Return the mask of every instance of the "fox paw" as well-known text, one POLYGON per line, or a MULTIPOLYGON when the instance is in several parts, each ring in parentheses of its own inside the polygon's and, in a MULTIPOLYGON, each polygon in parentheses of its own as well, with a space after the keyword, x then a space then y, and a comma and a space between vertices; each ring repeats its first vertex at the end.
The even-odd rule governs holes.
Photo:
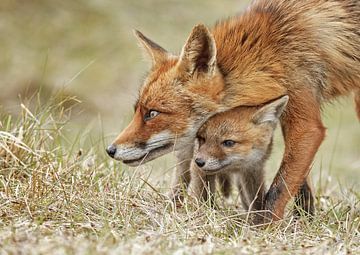
POLYGON ((266 211, 254 211, 252 217, 250 217, 249 221, 251 224, 251 225, 259 227, 264 227, 268 226, 274 222, 278 221, 279 219, 278 217, 274 215, 271 211, 266 211))

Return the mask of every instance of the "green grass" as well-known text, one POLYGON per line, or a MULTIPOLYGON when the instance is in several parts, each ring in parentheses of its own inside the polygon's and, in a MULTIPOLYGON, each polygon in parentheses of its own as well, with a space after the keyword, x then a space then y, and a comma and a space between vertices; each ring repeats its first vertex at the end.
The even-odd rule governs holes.
MULTIPOLYGON (((228 201, 217 200, 218 209, 214 210, 207 205, 187 201, 181 206, 176 206, 161 195, 168 191, 175 162, 172 154, 137 168, 129 168, 106 157, 104 148, 131 119, 132 105, 146 67, 131 31, 136 27, 174 53, 179 51, 193 25, 201 22, 210 25, 220 18, 233 15, 244 7, 247 1, 183 1, 99 1, 95 0, 63 1, 34 0, 30 1, 5 0, 0 2, 0 56, 0 253, 23 254, 220 254, 356 254, 360 253, 360 192, 358 186, 360 179, 360 128, 353 109, 353 103, 347 99, 324 108, 324 121, 327 128, 327 137, 317 154, 312 171, 312 178, 315 189, 317 215, 311 223, 305 219, 294 220, 290 211, 285 220, 267 229, 254 229, 243 222, 244 215, 236 194, 228 201)), ((267 179, 269 185, 280 163, 283 147, 281 135, 278 130, 272 157, 267 166, 267 179)))

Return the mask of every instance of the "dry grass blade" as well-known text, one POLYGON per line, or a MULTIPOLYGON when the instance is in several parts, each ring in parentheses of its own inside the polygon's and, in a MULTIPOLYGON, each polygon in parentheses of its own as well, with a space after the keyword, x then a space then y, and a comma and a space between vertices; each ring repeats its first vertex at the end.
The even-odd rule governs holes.
MULTIPOLYGON (((94 152, 102 151, 99 141, 81 149, 77 139, 65 137, 66 123, 70 119, 64 106, 66 100, 51 99, 48 105, 38 107, 34 110, 24 105, 18 119, 4 115, 0 120, 5 129, 0 132, 0 201, 1 207, 0 240, 2 253, 52 253, 55 249, 61 253, 91 254, 95 253, 110 254, 124 253, 141 254, 163 253, 192 254, 208 254, 212 253, 227 254, 278 254, 279 250, 284 253, 302 254, 325 253, 359 253, 360 233, 359 195, 355 192, 346 192, 342 194, 331 190, 331 199, 321 196, 316 217, 310 222, 304 218, 295 221, 290 215, 284 221, 267 228, 253 228, 246 224, 248 213, 239 209, 237 197, 225 204, 218 195, 216 210, 208 203, 197 202, 187 198, 180 206, 168 201, 160 192, 161 184, 151 179, 149 167, 139 167, 134 171, 128 171, 120 164, 115 164, 103 154, 94 152), (65 146, 70 140, 73 144, 65 146)), ((167 172, 169 167, 165 167, 162 171, 167 172)), ((158 179, 160 174, 153 174, 158 179)))

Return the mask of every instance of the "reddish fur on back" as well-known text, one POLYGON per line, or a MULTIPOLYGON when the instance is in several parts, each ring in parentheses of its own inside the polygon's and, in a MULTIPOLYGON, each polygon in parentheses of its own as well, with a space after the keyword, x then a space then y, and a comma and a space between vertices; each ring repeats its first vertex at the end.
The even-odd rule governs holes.
MULTIPOLYGON (((360 119, 360 2, 356 0, 256 0, 245 12, 238 16, 220 22, 210 31, 203 25, 195 26, 183 48, 181 56, 175 57, 137 31, 137 36, 153 60, 153 67, 140 92, 139 101, 134 119, 112 144, 120 151, 115 157, 120 160, 135 159, 139 156, 139 164, 148 161, 172 151, 169 146, 165 147, 163 141, 173 145, 174 150, 179 151, 178 162, 189 161, 196 132, 204 122, 214 114, 240 106, 251 106, 263 104, 287 94, 290 98, 287 109, 281 120, 285 141, 285 152, 281 167, 267 195, 265 207, 272 212, 271 219, 282 218, 286 204, 298 191, 307 178, 312 160, 325 135, 325 131, 321 119, 321 103, 341 95, 347 95, 354 91, 357 112, 360 119), (144 122, 144 116, 152 110, 159 112, 156 118, 144 122)), ((181 165, 177 173, 182 176, 189 168, 189 163, 181 165)))

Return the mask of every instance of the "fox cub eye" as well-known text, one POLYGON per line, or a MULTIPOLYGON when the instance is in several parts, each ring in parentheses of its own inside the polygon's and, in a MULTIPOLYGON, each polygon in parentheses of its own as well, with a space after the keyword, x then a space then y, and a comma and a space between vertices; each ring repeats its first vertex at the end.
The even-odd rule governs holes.
POLYGON ((232 140, 226 140, 222 142, 222 145, 226 147, 233 147, 234 146, 236 142, 232 140))
POLYGON ((144 120, 147 121, 152 119, 156 117, 161 113, 155 110, 149 110, 144 116, 144 120))

